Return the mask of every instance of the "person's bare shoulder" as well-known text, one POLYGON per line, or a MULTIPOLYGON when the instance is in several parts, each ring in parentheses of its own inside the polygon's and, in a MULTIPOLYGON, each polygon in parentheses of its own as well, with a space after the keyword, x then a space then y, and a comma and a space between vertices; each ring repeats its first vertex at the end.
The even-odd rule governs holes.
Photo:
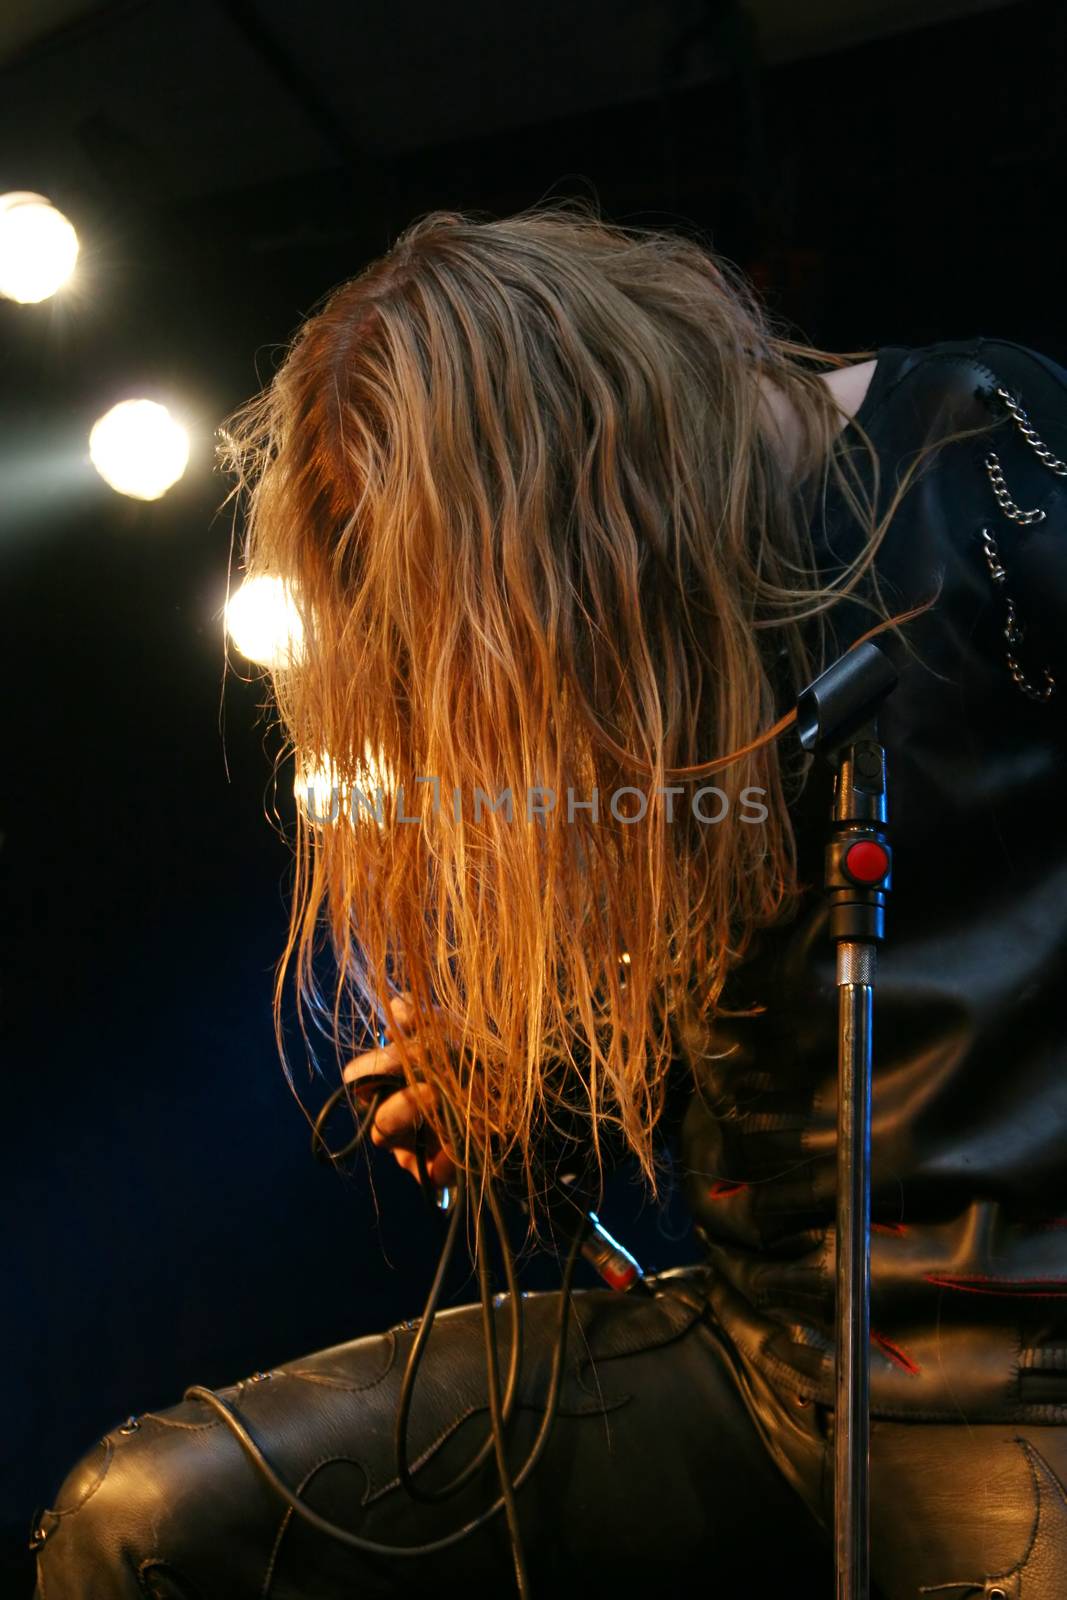
POLYGON ((837 369, 820 375, 830 390, 837 404, 847 419, 855 415, 867 394, 876 366, 876 360, 872 359, 865 362, 837 369))
MULTIPOLYGON (((877 363, 875 358, 865 362, 832 370, 818 375, 827 386, 840 412, 839 429, 844 429, 861 405, 870 385, 877 363)), ((764 377, 760 381, 763 404, 778 434, 784 456, 790 470, 795 468, 800 438, 800 423, 795 411, 783 392, 764 377)))

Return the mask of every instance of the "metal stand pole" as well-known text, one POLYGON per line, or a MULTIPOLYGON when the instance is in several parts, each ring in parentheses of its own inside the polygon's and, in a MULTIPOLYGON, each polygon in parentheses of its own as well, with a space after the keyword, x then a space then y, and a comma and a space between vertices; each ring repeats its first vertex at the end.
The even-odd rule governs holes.
POLYGON ((867 1600, 869 1592, 869 1415, 870 1165, 873 986, 876 956, 874 943, 842 940, 837 947, 839 1086, 837 1145, 835 1392, 835 1535, 837 1600, 867 1600))
POLYGON ((869 1409, 870 1171, 873 992, 877 943, 883 938, 886 895, 890 887, 891 856, 884 829, 887 818, 885 758, 872 712, 898 680, 891 662, 871 643, 850 650, 798 699, 798 732, 804 749, 823 751, 836 766, 831 832, 826 851, 825 883, 829 906, 829 935, 837 946, 838 1044, 835 1373, 835 1540, 837 1600, 869 1600, 869 1409))

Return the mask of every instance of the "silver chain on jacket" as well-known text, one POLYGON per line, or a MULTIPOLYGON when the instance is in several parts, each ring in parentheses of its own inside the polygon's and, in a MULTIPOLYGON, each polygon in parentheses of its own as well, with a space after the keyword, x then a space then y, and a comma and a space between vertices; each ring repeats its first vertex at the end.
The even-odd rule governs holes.
MULTIPOLYGON (((1013 681, 1022 693, 1033 700, 1048 701, 1056 690, 1056 680, 1047 666, 1042 666, 1043 685, 1035 685, 1027 676, 1018 659, 1016 648, 1025 637, 1025 626, 1019 617, 1015 603, 1003 588, 1007 576, 992 529, 986 526, 981 529, 983 549, 991 579, 1001 589, 1006 611, 1004 631, 1007 665, 1013 681)), ((1003 386, 994 392, 1009 414, 1019 434, 1045 467, 1058 476, 1067 478, 1067 465, 1050 451, 1031 424, 1029 417, 1017 399, 1003 386)), ((1030 526, 1043 522, 1047 513, 1042 509, 1023 510, 1010 494, 997 452, 990 450, 985 457, 984 465, 997 506, 1006 518, 1020 526, 1030 526)))

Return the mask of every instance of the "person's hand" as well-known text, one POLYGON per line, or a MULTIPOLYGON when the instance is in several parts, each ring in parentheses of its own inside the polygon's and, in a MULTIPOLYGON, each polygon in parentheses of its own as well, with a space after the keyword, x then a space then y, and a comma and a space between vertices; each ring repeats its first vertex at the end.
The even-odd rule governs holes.
MULTIPOLYGON (((387 1096, 379 1105, 370 1133, 373 1145, 389 1150, 402 1168, 421 1182, 419 1166, 415 1153, 415 1141, 421 1125, 428 1174, 435 1189, 455 1184, 457 1168, 449 1153, 443 1149, 432 1128, 424 1124, 424 1109, 433 1105, 434 1091, 429 1084, 420 1084, 416 1089, 407 1088, 387 1096)), ((407 997, 397 997, 390 1002, 392 1021, 386 1030, 390 1037, 390 1043, 361 1054, 345 1067, 343 1077, 360 1094, 359 1081, 372 1075, 399 1071, 400 1051, 394 1039, 403 1032, 409 1054, 417 1053, 417 1046, 408 1034, 415 1013, 407 997)), ((368 1099, 373 1086, 368 1084, 368 1099)))

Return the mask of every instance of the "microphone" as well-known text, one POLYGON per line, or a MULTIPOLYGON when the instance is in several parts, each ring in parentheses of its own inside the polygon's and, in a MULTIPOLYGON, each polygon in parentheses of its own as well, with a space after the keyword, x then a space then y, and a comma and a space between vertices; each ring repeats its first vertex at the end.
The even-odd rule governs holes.
MULTIPOLYGON (((630 1251, 610 1234, 594 1211, 583 1206, 577 1197, 577 1174, 568 1173, 558 1176, 555 1187, 584 1220, 586 1232, 579 1251, 608 1288, 617 1293, 651 1293, 642 1268, 630 1251)), ((364 1075, 355 1084, 356 1094, 370 1107, 353 1140, 339 1150, 331 1150, 326 1144, 323 1131, 327 1118, 347 1092, 344 1084, 329 1097, 315 1119, 312 1134, 312 1147, 317 1159, 334 1162, 352 1153, 362 1143, 380 1099, 409 1087, 405 1079, 397 1074, 384 1072, 364 1075)), ((447 1185, 435 1189, 434 1203, 442 1212, 449 1212, 455 1203, 456 1191, 447 1185)), ((525 1201, 518 1201, 526 1213, 530 1208, 525 1201)))

